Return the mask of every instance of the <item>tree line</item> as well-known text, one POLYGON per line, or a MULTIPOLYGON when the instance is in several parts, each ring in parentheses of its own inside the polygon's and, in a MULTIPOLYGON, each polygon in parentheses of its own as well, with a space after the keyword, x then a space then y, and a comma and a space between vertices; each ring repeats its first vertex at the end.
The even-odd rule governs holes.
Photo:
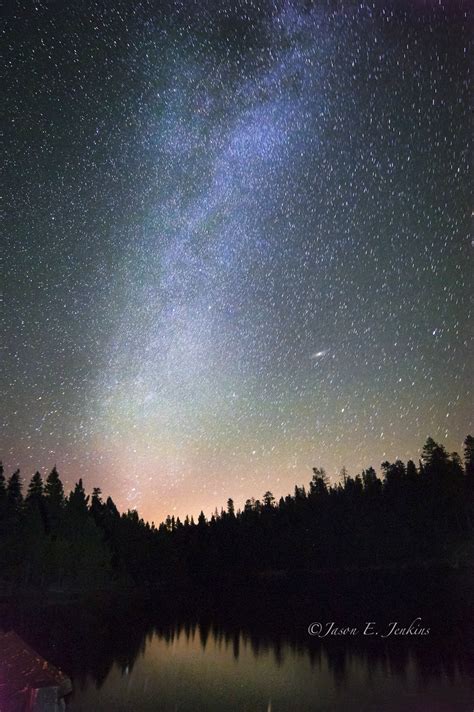
POLYGON ((197 519, 168 517, 158 526, 145 522, 134 509, 121 514, 110 497, 104 501, 99 487, 87 496, 81 479, 67 497, 55 466, 44 481, 39 471, 34 474, 24 493, 19 469, 6 479, 0 465, 0 586, 67 590, 135 586, 154 589, 193 585, 203 587, 269 576, 273 577, 341 570, 447 564, 456 566, 474 564, 474 437, 468 436, 464 443, 464 461, 428 437, 417 466, 412 460, 381 463, 382 478, 370 467, 354 477, 343 471, 341 482, 332 485, 323 469, 314 468, 310 482, 277 502, 269 490, 261 500, 248 499, 242 509, 236 510, 232 499, 227 500, 227 507, 207 518, 202 511, 197 519))

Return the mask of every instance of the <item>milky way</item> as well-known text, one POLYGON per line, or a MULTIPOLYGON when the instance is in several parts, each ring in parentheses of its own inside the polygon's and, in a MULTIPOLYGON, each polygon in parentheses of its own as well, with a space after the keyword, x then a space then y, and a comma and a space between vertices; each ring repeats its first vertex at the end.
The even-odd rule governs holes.
POLYGON ((56 463, 67 485, 82 475, 88 488, 98 485, 123 508, 136 507, 148 518, 213 510, 232 495, 238 504, 269 489, 278 496, 309 480, 312 466, 323 465, 335 480, 343 464, 352 472, 387 459, 415 457, 428 434, 457 451, 469 429, 469 263, 468 118, 468 3, 258 3, 217 3, 37 2, 18 3, 5 22, 7 57, 7 235, 2 383, 2 454, 7 467, 21 466, 23 476, 56 463))

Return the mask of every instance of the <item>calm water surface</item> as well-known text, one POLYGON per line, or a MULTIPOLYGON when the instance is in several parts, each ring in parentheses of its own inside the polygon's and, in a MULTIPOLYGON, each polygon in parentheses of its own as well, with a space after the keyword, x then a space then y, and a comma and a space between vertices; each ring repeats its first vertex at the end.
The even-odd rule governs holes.
POLYGON ((331 581, 311 582, 306 593, 232 588, 227 597, 207 591, 198 599, 194 591, 187 592, 181 601, 174 594, 149 599, 125 597, 78 603, 51 602, 39 607, 36 598, 0 605, 0 628, 16 630, 38 653, 72 677, 74 691, 67 702, 69 712, 367 712, 474 712, 474 578, 472 570, 458 573, 421 571, 408 576, 407 572, 385 575, 344 576, 331 581), (376 621, 381 635, 318 639, 308 634, 308 623, 333 621, 363 629, 364 621, 376 621), (430 636, 380 639, 392 620, 408 623, 418 615, 430 629, 430 636))
POLYGON ((381 654, 379 649, 371 659, 362 651, 351 651, 349 641, 327 651, 321 644, 311 649, 285 643, 259 645, 241 633, 230 636, 216 631, 208 633, 198 625, 185 629, 179 627, 166 634, 154 632, 146 635, 133 663, 114 662, 102 681, 89 674, 74 680, 75 690, 68 704, 68 712, 132 712, 234 710, 254 712, 305 711, 401 711, 405 712, 471 710, 474 698, 472 679, 455 664, 443 669, 439 662, 424 664, 413 652, 398 658, 398 652, 381 654))

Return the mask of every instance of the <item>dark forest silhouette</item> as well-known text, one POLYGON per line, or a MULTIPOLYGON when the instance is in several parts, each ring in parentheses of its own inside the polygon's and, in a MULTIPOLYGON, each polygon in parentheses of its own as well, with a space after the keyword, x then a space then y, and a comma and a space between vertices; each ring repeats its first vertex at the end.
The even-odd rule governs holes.
POLYGON ((121 515, 110 497, 103 501, 100 489, 95 488, 89 498, 80 479, 67 497, 55 467, 44 481, 37 471, 24 494, 19 469, 6 480, 0 468, 0 582, 5 592, 19 588, 77 590, 135 586, 153 589, 191 585, 200 587, 308 572, 446 564, 452 566, 474 564, 474 437, 466 437, 463 464, 457 452, 449 455, 443 446, 428 438, 417 467, 413 461, 382 462, 382 480, 371 467, 354 477, 344 474, 341 483, 330 486, 324 470, 315 468, 308 488, 296 486, 294 493, 276 502, 271 492, 265 492, 262 501, 249 499, 242 510, 236 511, 230 498, 225 509, 207 519, 202 511, 197 520, 169 517, 157 527, 143 521, 135 510, 121 515))

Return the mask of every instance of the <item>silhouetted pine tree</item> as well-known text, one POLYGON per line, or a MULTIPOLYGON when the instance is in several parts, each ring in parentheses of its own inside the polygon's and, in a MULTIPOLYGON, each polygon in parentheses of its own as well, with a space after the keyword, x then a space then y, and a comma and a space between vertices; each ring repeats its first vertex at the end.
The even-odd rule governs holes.
POLYGON ((44 494, 44 489, 43 482, 40 472, 36 471, 31 480, 28 487, 27 493, 25 499, 25 503, 29 506, 38 505, 42 502, 44 494))
POLYGON ((18 517, 20 515, 23 502, 22 489, 22 483, 20 477, 20 471, 18 468, 11 476, 8 481, 6 490, 7 498, 7 509, 10 515, 18 517))
POLYGON ((171 515, 158 527, 147 523, 133 510, 121 515, 110 497, 104 502, 97 487, 89 498, 80 479, 66 499, 58 472, 54 467, 43 486, 40 473, 33 475, 23 503, 19 470, 6 481, 0 465, 0 579, 22 585, 41 587, 90 587, 108 585, 164 586, 195 585, 206 587, 221 582, 247 581, 281 571, 297 582, 303 574, 335 569, 448 563, 456 565, 474 563, 474 542, 473 437, 467 436, 464 448, 464 467, 458 454, 450 454, 430 437, 423 448, 419 468, 410 460, 406 465, 400 461, 382 463, 382 480, 372 467, 353 477, 345 470, 341 481, 332 485, 323 470, 314 467, 309 487, 296 486, 293 495, 281 496, 277 504, 271 491, 266 491, 261 500, 248 499, 241 512, 229 498, 226 511, 216 511, 208 520, 201 510, 197 523, 187 516, 183 522, 171 515))
POLYGON ((7 497, 6 488, 6 482, 5 480, 3 464, 0 461, 0 518, 4 515, 6 508, 6 501, 7 497))
POLYGON ((45 501, 48 525, 48 531, 54 535, 58 534, 62 518, 65 503, 64 490, 63 485, 60 478, 55 465, 48 475, 44 489, 45 501))
POLYGON ((474 436, 468 435, 464 442, 464 450, 465 472, 466 476, 470 482, 474 482, 474 436))

